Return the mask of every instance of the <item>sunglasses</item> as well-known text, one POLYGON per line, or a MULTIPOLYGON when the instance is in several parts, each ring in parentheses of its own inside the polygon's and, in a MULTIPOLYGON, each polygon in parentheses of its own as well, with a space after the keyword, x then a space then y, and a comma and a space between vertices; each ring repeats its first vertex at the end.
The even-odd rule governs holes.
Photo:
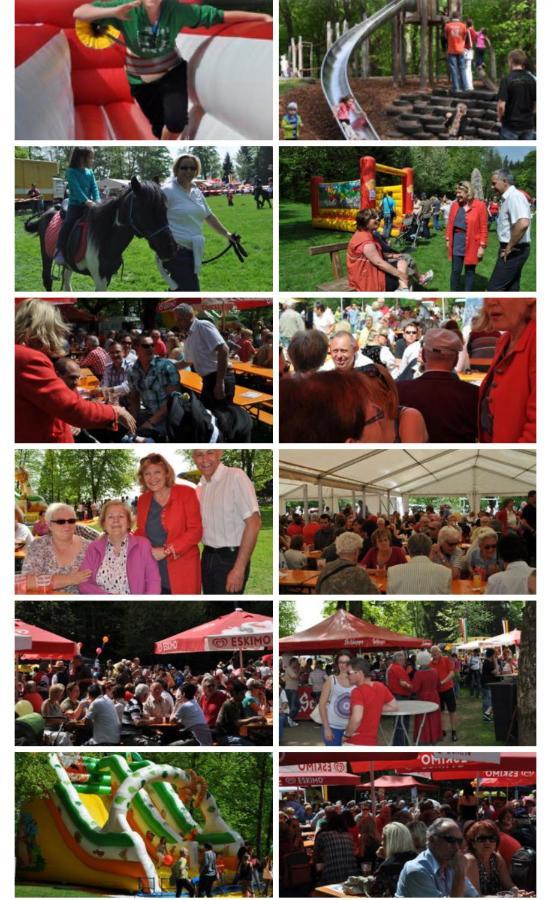
POLYGON ((416 331, 409 330, 409 331, 407 330, 403 332, 406 335, 416 335, 419 333, 415 330, 416 331))
POLYGON ((191 171, 195 172, 198 168, 196 166, 182 165, 177 168, 182 171, 191 171))
POLYGON ((153 344, 139 344, 140 348, 146 350, 153 350, 154 346, 153 344))
POLYGON ((66 518, 68 519, 63 519, 51 520, 51 524, 57 524, 61 525, 68 524, 74 525, 77 521, 77 518, 66 518))
POLYGON ((497 843, 497 839, 495 836, 487 835, 481 835, 473 840, 476 843, 487 843, 485 842, 497 843))
POLYGON ((459 845, 463 844, 463 839, 461 836, 460 838, 449 835, 436 835, 437 838, 449 844, 455 844, 459 845))
POLYGON ((493 544, 487 544, 483 545, 485 549, 490 549, 494 550, 497 548, 497 544, 495 543, 493 544))

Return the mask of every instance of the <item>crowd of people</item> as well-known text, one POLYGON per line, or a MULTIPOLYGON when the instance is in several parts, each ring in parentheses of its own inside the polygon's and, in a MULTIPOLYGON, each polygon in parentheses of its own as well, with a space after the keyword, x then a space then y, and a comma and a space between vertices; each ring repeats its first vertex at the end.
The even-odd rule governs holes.
POLYGON ((321 739, 326 746, 339 746, 347 744, 366 746, 378 744, 381 718, 385 713, 398 713, 400 701, 416 700, 436 704, 436 709, 412 716, 405 714, 397 718, 392 738, 392 745, 401 746, 415 742, 421 745, 434 745, 446 739, 449 731, 453 743, 458 743, 458 704, 462 689, 481 701, 481 722, 492 724, 494 714, 490 685, 503 677, 517 675, 520 654, 517 647, 490 648, 483 650, 443 652, 441 646, 435 644, 428 650, 372 653, 354 658, 351 652, 344 649, 328 662, 318 657, 282 657, 280 677, 280 743, 284 737, 284 728, 295 728, 300 707, 299 693, 306 685, 310 685, 312 702, 317 710, 311 721, 320 723, 321 739), (447 711, 449 724, 444 720, 447 711))
POLYGON ((438 192, 429 196, 425 193, 415 197, 412 213, 403 217, 399 229, 400 244, 395 247, 389 243, 395 217, 395 203, 387 191, 380 206, 360 209, 356 217, 356 230, 349 243, 346 256, 349 289, 360 292, 405 292, 415 289, 414 285, 427 286, 433 278, 433 270, 420 274, 411 253, 402 252, 402 248, 414 250, 420 238, 430 240, 432 223, 435 235, 445 229, 446 251, 451 265, 450 291, 460 289, 462 273, 465 269, 464 291, 473 291, 476 267, 483 259, 488 243, 489 224, 494 221, 499 245, 495 265, 486 287, 489 292, 519 292, 522 270, 530 254, 531 242, 530 224, 535 210, 535 201, 524 191, 516 188, 514 175, 505 168, 493 171, 491 178, 492 195, 488 201, 477 197, 473 183, 468 178, 457 182, 453 202, 438 192))
POLYGON ((99 656, 90 661, 77 654, 71 661, 41 662, 35 666, 22 666, 16 686, 16 737, 25 738, 27 733, 17 726, 28 721, 28 713, 41 717, 41 721, 33 723, 33 734, 42 733, 44 743, 59 745, 79 744, 98 745, 178 743, 203 746, 272 745, 272 726, 266 720, 271 716, 273 695, 271 655, 240 664, 239 655, 233 656, 229 662, 220 661, 208 671, 196 674, 189 663, 179 666, 170 664, 144 663, 139 658, 101 661, 99 656))
POLYGON ((24 550, 22 570, 17 577, 16 592, 21 593, 152 595, 234 594, 244 593, 249 575, 251 559, 261 526, 261 519, 254 485, 242 469, 224 466, 222 450, 195 450, 192 459, 202 476, 197 489, 190 484, 177 484, 174 468, 158 453, 149 454, 140 460, 137 479, 141 491, 134 510, 124 499, 108 499, 99 512, 100 534, 79 517, 71 503, 50 503, 41 520, 40 532, 36 537, 22 521, 24 516, 20 506, 16 506, 15 525, 15 549, 24 550))
POLYGON ((461 515, 453 512, 446 503, 437 512, 431 504, 403 516, 396 512, 388 516, 379 516, 347 507, 340 513, 312 512, 305 518, 298 512, 281 516, 279 536, 280 568, 285 569, 321 569, 315 590, 321 594, 376 594, 380 592, 372 577, 386 576, 385 593, 390 594, 451 594, 452 579, 473 578, 473 586, 487 594, 535 594, 536 576, 536 490, 531 490, 519 509, 512 498, 503 498, 499 510, 482 510, 461 515))
MULTIPOLYGON (((220 330, 207 318, 197 316, 194 307, 183 303, 174 308, 175 326, 173 330, 132 328, 128 331, 107 330, 99 336, 80 329, 72 330, 55 305, 36 299, 20 302, 15 313, 15 380, 16 440, 26 442, 158 442, 188 439, 211 443, 232 439, 251 439, 252 420, 248 411, 235 405, 236 374, 231 359, 269 368, 273 365, 273 337, 269 320, 259 321, 254 332, 238 322, 220 330), (187 401, 182 378, 189 369, 203 378, 200 393, 187 401)), ((256 376, 240 375, 240 381, 253 388, 265 387, 256 376)))
POLYGON ((409 800, 399 794, 391 799, 378 799, 373 807, 370 801, 306 802, 302 793, 284 792, 280 804, 280 888, 282 896, 305 896, 316 886, 346 884, 355 893, 376 897, 414 897, 536 896, 536 802, 533 792, 509 801, 504 791, 476 791, 469 781, 452 788, 442 788, 440 801, 426 797, 426 788, 420 788, 418 798, 409 800))
POLYGON ((536 300, 525 298, 485 298, 478 314, 463 328, 458 309, 446 320, 436 308, 431 313, 422 304, 417 313, 389 307, 384 299, 363 308, 351 301, 337 316, 328 305, 317 302, 313 313, 300 314, 289 300, 284 302, 280 320, 280 438, 281 442, 440 443, 534 443, 536 439, 536 300), (480 368, 480 378, 470 377, 480 368))

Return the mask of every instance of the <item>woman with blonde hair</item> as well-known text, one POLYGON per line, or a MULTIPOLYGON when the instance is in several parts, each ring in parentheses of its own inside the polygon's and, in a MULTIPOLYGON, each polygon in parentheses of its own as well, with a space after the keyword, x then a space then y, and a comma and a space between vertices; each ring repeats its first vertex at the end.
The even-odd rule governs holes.
POLYGON ((200 291, 198 276, 203 259, 205 240, 202 227, 205 222, 218 234, 231 243, 235 243, 239 239, 225 227, 210 209, 201 190, 193 182, 201 175, 201 163, 200 158, 188 152, 178 155, 174 162, 172 178, 161 188, 167 200, 167 217, 171 233, 178 246, 178 251, 175 257, 162 263, 161 271, 172 289, 195 291, 200 291))
POLYGON ((131 432, 135 432, 135 420, 126 409, 120 406, 88 402, 81 399, 76 391, 71 390, 55 371, 54 360, 66 354, 65 341, 70 332, 55 305, 38 299, 27 299, 17 306, 15 317, 15 439, 20 442, 47 443, 73 443, 72 426, 82 428, 110 428, 116 430, 120 422, 131 432))
POLYGON ((406 862, 415 858, 418 854, 414 847, 412 836, 406 825, 395 821, 384 825, 382 832, 382 844, 376 855, 383 860, 375 872, 375 878, 369 887, 369 895, 375 897, 395 897, 397 884, 402 869, 406 862))
POLYGON ((79 592, 85 594, 114 594, 139 596, 146 594, 160 594, 161 581, 158 569, 152 556, 151 544, 146 538, 134 535, 130 531, 132 524, 132 512, 129 506, 121 500, 113 499, 104 503, 98 519, 105 534, 88 545, 83 562, 83 568, 91 570, 91 576, 79 585, 79 592))
POLYGON ((456 187, 456 199, 451 205, 446 228, 446 241, 448 252, 448 258, 452 264, 450 280, 450 291, 460 290, 461 274, 465 266, 465 291, 473 291, 476 266, 483 258, 488 239, 488 218, 486 206, 483 200, 475 199, 471 182, 461 180, 456 187))
POLYGON ((141 459, 137 476, 142 492, 137 503, 137 526, 134 534, 149 538, 151 553, 158 570, 163 594, 182 595, 201 594, 201 571, 198 545, 202 537, 202 521, 199 503, 195 489, 189 485, 177 485, 175 471, 161 454, 152 453, 141 459))

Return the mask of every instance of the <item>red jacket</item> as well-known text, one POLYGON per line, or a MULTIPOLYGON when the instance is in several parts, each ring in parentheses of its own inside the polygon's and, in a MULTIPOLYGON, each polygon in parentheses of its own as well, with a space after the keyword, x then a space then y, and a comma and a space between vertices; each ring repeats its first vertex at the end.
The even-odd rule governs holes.
POLYGON ((481 418, 481 411, 484 398, 488 395, 489 408, 493 419, 493 432, 491 443, 536 443, 536 324, 533 320, 526 327, 513 350, 508 352, 510 336, 507 332, 499 340, 491 366, 479 390, 479 438, 482 442, 490 440, 482 433, 481 418))
MULTIPOLYGON (((465 265, 475 265, 480 261, 477 255, 479 247, 486 247, 488 239, 488 215, 485 202, 475 199, 470 202, 470 206, 466 211, 466 245, 464 261, 465 265)), ((446 238, 448 242, 448 257, 451 261, 453 246, 453 226, 459 207, 458 201, 454 201, 451 206, 446 231, 446 238)))
POLYGON ((56 374, 52 361, 44 353, 16 343, 15 350, 15 441, 20 442, 47 443, 64 443, 74 442, 70 426, 85 428, 112 427, 116 426, 116 415, 112 406, 83 400, 56 374))
MULTIPOLYGON (((198 545, 202 537, 202 522, 199 502, 195 489, 182 485, 173 485, 168 502, 162 509, 162 523, 167 534, 166 543, 173 546, 176 555, 167 557, 169 580, 172 595, 179 594, 201 594, 201 579, 200 558, 198 545)), ((137 526, 134 533, 147 538, 146 527, 147 519, 153 496, 149 490, 139 496, 137 507, 137 526)))

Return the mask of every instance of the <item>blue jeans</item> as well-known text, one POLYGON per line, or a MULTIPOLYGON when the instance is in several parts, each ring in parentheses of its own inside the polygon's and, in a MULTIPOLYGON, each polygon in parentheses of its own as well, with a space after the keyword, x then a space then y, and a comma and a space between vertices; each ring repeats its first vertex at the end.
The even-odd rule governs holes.
MULTIPOLYGON (((464 261, 464 257, 454 255, 452 258, 452 268, 450 280, 450 291, 460 290, 461 273, 463 269, 464 261)), ((476 265, 465 265, 465 283, 464 288, 465 292, 473 290, 476 265)))
POLYGON ((409 731, 410 717, 408 716, 398 717, 392 744, 394 746, 404 746, 409 744, 408 735, 409 731))
POLYGON ((510 140, 536 140, 536 132, 533 130, 514 131, 501 124, 500 131, 500 138, 510 140))
POLYGON ((327 746, 341 746, 345 729, 341 729, 335 728, 331 726, 331 730, 333 734, 333 741, 328 741, 325 736, 323 725, 321 729, 323 742, 327 746))
POLYGON ((481 685, 481 691, 482 709, 483 715, 487 710, 491 710, 492 706, 491 689, 485 685, 481 685))
POLYGON ((388 239, 391 233, 392 227, 392 218, 389 214, 384 216, 384 221, 383 236, 385 240, 389 240, 388 239))
POLYGON ((287 715, 283 713, 279 713, 279 740, 282 744, 285 725, 287 724, 287 715))
POLYGON ((440 217, 440 213, 433 213, 432 217, 434 230, 437 231, 441 230, 440 217))
POLYGON ((295 719, 300 707, 298 695, 298 691, 290 689, 285 688, 285 693, 286 693, 289 705, 289 716, 291 719, 295 719))
POLYGON ((465 66, 465 62, 463 54, 448 54, 447 58, 452 85, 452 91, 467 91, 468 87, 466 79, 465 66))

